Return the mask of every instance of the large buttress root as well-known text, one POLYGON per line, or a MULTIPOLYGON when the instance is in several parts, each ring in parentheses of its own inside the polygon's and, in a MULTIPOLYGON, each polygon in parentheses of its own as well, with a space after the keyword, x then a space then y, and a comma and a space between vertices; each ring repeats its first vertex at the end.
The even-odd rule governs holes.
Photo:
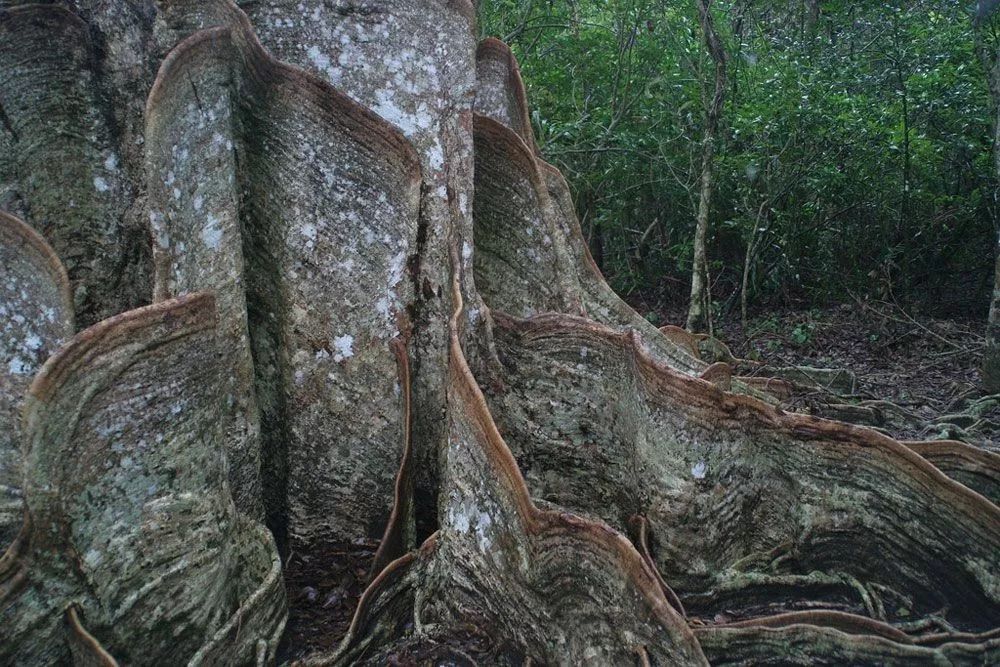
POLYGON ((53 251, 41 236, 17 218, 0 210, 0 551, 10 545, 22 524, 22 462, 20 413, 24 395, 35 373, 47 357, 73 333, 72 301, 66 271, 53 251))
POLYGON ((284 621, 284 601, 277 555, 271 535, 235 512, 226 482, 221 426, 216 415, 225 398, 218 352, 214 298, 205 293, 128 312, 97 324, 74 337, 47 361, 32 383, 25 407, 25 501, 28 519, 20 541, 4 556, 2 610, 5 633, 0 659, 10 664, 43 664, 68 655, 67 631, 80 638, 80 625, 103 651, 134 664, 155 664, 166 658, 199 661, 198 656, 226 654, 238 661, 251 660, 261 639, 272 655, 284 621), (68 624, 62 616, 72 602, 74 609, 68 624))
POLYGON ((211 288, 219 292, 234 356, 232 449, 245 470, 232 469, 234 483, 249 482, 237 493, 247 507, 260 493, 259 466, 267 470, 265 494, 272 528, 289 533, 289 548, 303 552, 321 543, 380 536, 392 506, 392 484, 408 428, 392 345, 410 335, 414 288, 405 272, 417 250, 420 172, 415 152, 394 128, 318 78, 273 59, 262 49, 245 16, 231 6, 224 25, 198 32, 179 45, 164 64, 148 103, 151 219, 157 230, 157 292, 164 294, 211 288), (258 403, 263 427, 263 455, 253 435, 258 403))
POLYGON ((682 617, 671 607, 654 572, 627 539, 604 524, 555 510, 538 509, 532 501, 514 458, 495 428, 483 396, 468 367, 459 342, 458 321, 462 311, 456 279, 455 294, 459 307, 453 319, 449 391, 449 446, 443 454, 441 528, 420 551, 392 563, 367 593, 337 661, 346 665, 363 660, 375 665, 401 653, 472 659, 499 664, 523 664, 525 660, 564 664, 626 664, 644 657, 660 664, 705 664, 704 657, 682 617), (400 636, 408 612, 412 613, 411 631, 400 636), (463 635, 464 629, 475 629, 473 638, 463 635))
MULTIPOLYGON (((520 321, 495 314, 497 346, 506 369, 505 391, 492 396, 493 413, 521 462, 535 496, 605 520, 621 529, 631 514, 645 515, 657 540, 657 565, 693 614, 711 617, 718 613, 754 616, 815 601, 795 590, 792 581, 822 572, 834 580, 861 582, 863 589, 885 594, 881 616, 893 618, 927 615, 947 606, 947 618, 957 626, 982 631, 1000 622, 1000 603, 995 585, 1000 534, 1000 511, 986 499, 947 478, 901 444, 871 431, 801 415, 785 414, 749 397, 726 393, 708 382, 691 378, 657 362, 639 339, 579 318, 551 315, 520 321)), ((864 613, 863 601, 854 596, 850 609, 864 613)))

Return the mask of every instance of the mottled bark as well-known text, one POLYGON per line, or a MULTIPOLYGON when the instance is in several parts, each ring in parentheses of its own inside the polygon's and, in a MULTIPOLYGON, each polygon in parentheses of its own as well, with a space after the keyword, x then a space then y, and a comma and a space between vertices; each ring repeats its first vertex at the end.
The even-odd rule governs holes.
POLYGON ((148 233, 142 209, 142 106, 162 51, 151 38, 153 2, 78 2, 69 7, 4 0, 0 5, 0 105, 6 156, 0 162, 0 208, 17 215, 45 236, 66 266, 72 286, 77 323, 82 327, 149 300, 148 233))
POLYGON ((13 216, 0 212, 0 549, 6 549, 14 539, 22 523, 22 494, 21 410, 24 396, 34 375, 45 360, 72 334, 73 324, 72 302, 66 270, 51 248, 39 234, 13 216))
POLYGON ((73 644, 77 653, 89 644, 134 664, 160 664, 168 656, 183 656, 194 664, 209 661, 208 656, 227 655, 237 662, 251 662, 261 640, 267 653, 273 655, 284 619, 284 599, 277 556, 271 535, 236 513, 227 484, 219 413, 225 398, 216 331, 215 303, 211 295, 199 294, 124 313, 81 332, 49 359, 34 379, 25 403, 25 522, 17 541, 0 562, 2 617, 5 630, 0 655, 5 664, 49 664, 67 659, 70 642, 66 634, 79 635, 82 626, 94 641, 73 644), (63 621, 72 606, 76 623, 63 621))
MULTIPOLYGON (((383 538, 354 617, 338 651, 308 656, 308 663, 711 664, 987 664, 1000 658, 998 457, 959 444, 900 443, 873 431, 780 411, 768 394, 795 390, 790 381, 733 378, 729 352, 678 328, 657 330, 613 294, 590 257, 563 176, 540 159, 516 60, 498 40, 475 44, 472 5, 460 0, 256 0, 242 9, 228 0, 163 0, 71 12, 53 7, 16 9, 6 20, 0 79, 25 81, 26 44, 71 27, 109 36, 108 54, 157 59, 156 78, 137 65, 129 82, 148 81, 149 96, 118 113, 142 138, 121 175, 122 191, 135 192, 151 237, 148 306, 107 319, 69 340, 69 286, 93 295, 86 272, 62 279, 54 253, 22 224, 0 217, 2 267, 27 287, 0 292, 0 312, 24 314, 0 339, 4 363, 31 349, 31 374, 49 353, 27 396, 22 487, 27 509, 19 536, 0 562, 1 662, 249 664, 271 662, 287 614, 276 541, 324 576, 323 546, 383 538)), ((17 114, 30 119, 59 90, 84 101, 65 121, 79 124, 104 98, 87 98, 86 58, 73 56, 64 78, 52 61, 45 85, 17 114)), ((130 266, 127 233, 95 234, 86 219, 69 215, 63 244, 92 268, 107 254, 130 266)), ((0 195, 15 203, 32 168, 29 152, 0 158, 0 195)), ((0 419, 10 420, 29 378, 0 369, 0 419)), ((70 206, 50 165, 30 194, 56 211, 70 206)), ((92 178, 94 147, 69 140, 66 165, 92 178)), ((2 471, 21 464, 12 443, 0 451, 2 471)))

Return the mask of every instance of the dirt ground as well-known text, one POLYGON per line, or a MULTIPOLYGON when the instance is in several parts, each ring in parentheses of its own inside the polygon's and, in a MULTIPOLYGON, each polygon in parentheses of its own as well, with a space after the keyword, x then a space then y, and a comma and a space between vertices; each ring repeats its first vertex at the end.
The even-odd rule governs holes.
MULTIPOLYGON (((883 302, 859 302, 820 309, 763 312, 749 318, 745 331, 736 316, 716 323, 715 335, 729 345, 734 355, 774 367, 801 366, 850 370, 857 379, 855 393, 847 401, 889 401, 915 417, 910 425, 884 429, 903 439, 958 439, 990 449, 1000 449, 1000 397, 993 401, 978 389, 978 369, 985 343, 985 321, 935 318, 911 314, 897 305, 883 302)), ((679 309, 661 313, 656 324, 683 324, 685 312, 679 309)))
POLYGON ((369 572, 378 544, 378 540, 359 540, 353 543, 334 543, 315 549, 307 556, 292 552, 286 560, 284 572, 290 613, 284 636, 278 652, 278 664, 299 660, 311 655, 327 653, 337 648, 341 639, 345 636, 362 593, 369 580, 369 572))

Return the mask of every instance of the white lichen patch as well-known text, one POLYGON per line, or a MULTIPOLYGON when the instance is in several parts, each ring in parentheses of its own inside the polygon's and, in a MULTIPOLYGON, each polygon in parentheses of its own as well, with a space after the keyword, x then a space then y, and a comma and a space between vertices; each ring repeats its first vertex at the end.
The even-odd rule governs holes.
POLYGON ((407 254, 404 250, 393 255, 389 262, 387 270, 386 288, 384 293, 375 301, 375 310, 377 318, 386 329, 387 334, 390 338, 398 333, 395 323, 394 315, 398 307, 397 288, 404 278, 407 254))
POLYGON ((448 525, 458 533, 462 534, 473 535, 481 552, 490 555, 494 540, 492 532, 493 519, 491 515, 478 506, 460 502, 455 502, 448 507, 448 525))
POLYGON ((110 190, 110 187, 106 179, 100 176, 95 176, 93 180, 93 185, 95 189, 99 192, 106 192, 110 190))
POLYGON ((27 361, 18 356, 14 356, 8 363, 8 372, 12 375, 26 375, 31 373, 33 369, 33 365, 27 361))
POLYGON ((707 473, 707 465, 704 461, 700 461, 691 467, 691 473, 693 478, 700 480, 705 478, 707 473))
POLYGON ((218 250, 221 244, 223 231, 218 217, 212 213, 208 213, 206 223, 202 231, 202 241, 207 248, 214 250, 218 250))
POLYGON ((353 336, 349 335, 342 335, 333 339, 333 343, 334 353, 333 357, 334 361, 339 362, 350 358, 354 356, 354 352, 353 348, 354 340, 353 336))

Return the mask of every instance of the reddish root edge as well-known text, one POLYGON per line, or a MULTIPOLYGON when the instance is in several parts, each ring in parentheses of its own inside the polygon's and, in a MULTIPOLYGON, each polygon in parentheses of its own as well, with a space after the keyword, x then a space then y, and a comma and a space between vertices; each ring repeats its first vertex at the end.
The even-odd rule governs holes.
POLYGON ((917 645, 926 646, 938 646, 949 643, 961 643, 980 644, 995 639, 1000 638, 1000 628, 996 628, 982 633, 950 632, 946 632, 936 633, 913 637, 913 643, 917 645))
POLYGON ((490 57, 495 57, 505 65, 508 73, 507 86, 513 90, 518 112, 518 120, 522 128, 517 133, 533 155, 540 154, 531 123, 528 100, 519 65, 516 58, 508 45, 500 39, 491 36, 484 39, 479 43, 476 54, 477 63, 490 57))
POLYGON ((80 650, 86 651, 88 660, 87 664, 100 665, 104 667, 118 667, 119 663, 105 650, 98 640, 85 629, 78 616, 76 605, 70 605, 65 611, 65 618, 80 650))
POLYGON ((406 552, 405 535, 405 524, 412 498, 411 459, 412 420, 411 381, 409 359, 405 341, 399 338, 391 340, 390 345, 397 359, 398 376, 403 395, 404 417, 403 451, 399 468, 395 479, 393 507, 378 549, 375 554, 371 570, 373 575, 382 571, 389 562, 400 557, 406 552))
POLYGON ((419 558, 426 558, 435 550, 439 537, 440 531, 434 531, 416 551, 411 551, 392 561, 385 566, 366 588, 362 594, 341 647, 334 654, 339 653, 342 648, 346 647, 352 638, 356 635, 361 624, 368 615, 375 599, 381 589, 405 573, 406 569, 419 558))
POLYGON ((812 610, 808 611, 788 612, 770 616, 729 623, 701 626, 706 629, 715 628, 779 628, 798 625, 832 628, 848 634, 857 635, 879 636, 903 644, 914 644, 914 639, 902 631, 886 623, 862 616, 834 610, 812 610))
POLYGON ((53 397, 53 393, 78 367, 85 366, 90 359, 107 347, 114 347, 118 341, 130 341, 132 332, 157 323, 167 324, 180 321, 183 325, 178 327, 178 335, 188 335, 207 328, 214 328, 216 324, 215 295, 210 292, 198 292, 125 312, 97 323, 74 336, 47 360, 35 377, 29 389, 23 415, 26 434, 32 432, 32 424, 38 404, 44 403, 53 397))
POLYGON ((67 271, 56 253, 42 235, 19 218, 0 209, 0 237, 9 237, 12 243, 19 242, 31 247, 46 263, 51 279, 57 284, 63 305, 63 310, 68 320, 66 324, 69 331, 74 330, 73 317, 73 299, 67 271))
POLYGON ((655 575, 668 601, 681 616, 687 618, 687 614, 680 599, 663 578, 655 564, 649 545, 649 521, 644 515, 633 515, 630 519, 630 524, 637 534, 636 546, 640 554, 655 575))
POLYGON ((1000 454, 979 448, 961 441, 949 440, 930 441, 901 441, 903 445, 925 458, 935 456, 949 456, 967 463, 973 468, 991 472, 1000 476, 1000 454))
POLYGON ((636 649, 641 667, 651 667, 651 662, 649 657, 648 652, 645 646, 640 646, 636 649))
POLYGON ((493 315, 496 322, 526 337, 540 337, 568 331, 588 334, 606 341, 632 354, 641 377, 654 398, 715 412, 723 419, 739 420, 745 424, 756 424, 818 447, 826 446, 846 451, 851 447, 871 450, 896 459, 895 465, 905 464, 907 474, 920 481, 942 502, 963 508, 971 519, 994 533, 994 539, 1000 540, 1000 509, 985 497, 948 477, 924 458, 901 442, 872 429, 798 413, 787 413, 752 396, 725 391, 706 381, 681 373, 654 357, 635 331, 619 331, 593 321, 571 315, 552 313, 536 315, 527 319, 520 319, 494 310, 493 315))

